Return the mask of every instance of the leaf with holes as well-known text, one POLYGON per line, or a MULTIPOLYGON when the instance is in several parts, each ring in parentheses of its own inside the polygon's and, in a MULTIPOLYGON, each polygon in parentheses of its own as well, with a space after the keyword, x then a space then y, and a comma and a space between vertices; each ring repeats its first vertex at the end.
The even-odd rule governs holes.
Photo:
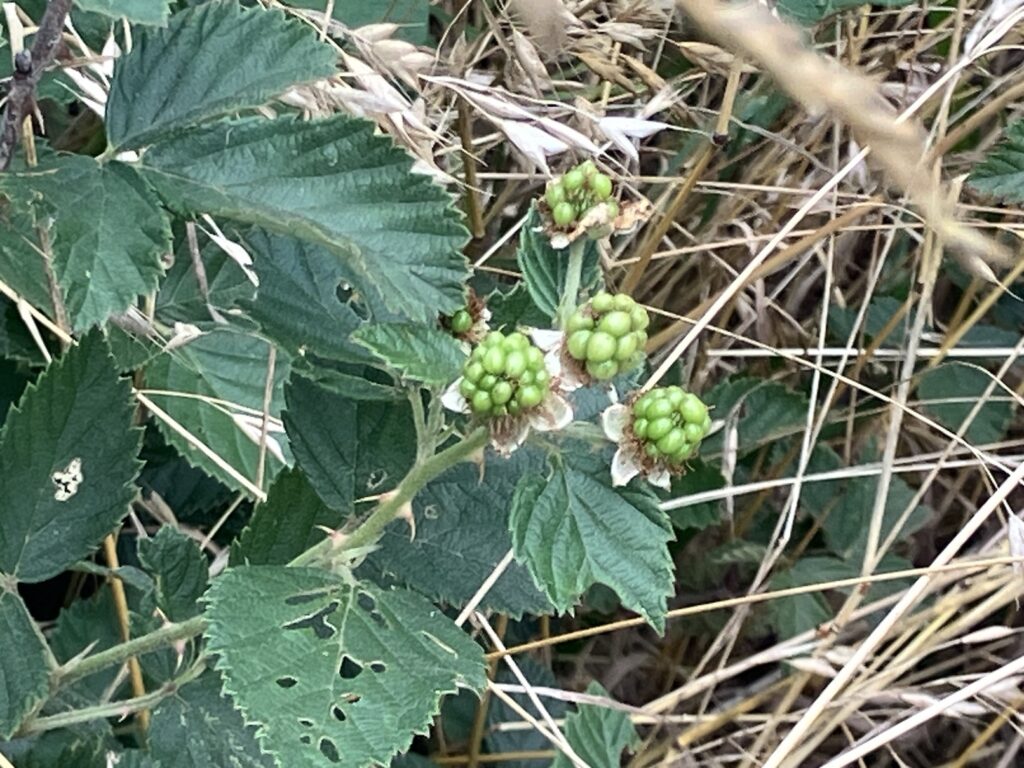
POLYGON ((458 376, 467 356, 458 342, 450 335, 434 328, 410 324, 371 324, 359 329, 354 335, 355 341, 365 347, 386 364, 387 368, 397 372, 405 379, 435 385, 448 384, 458 376))
POLYGON ((116 162, 101 164, 92 158, 63 154, 48 166, 26 173, 6 175, 0 179, 0 190, 34 205, 39 223, 52 216, 49 234, 52 244, 54 273, 65 295, 66 310, 76 331, 104 321, 112 314, 124 312, 139 296, 154 291, 163 272, 161 257, 171 249, 170 225, 155 194, 130 166, 116 162))
POLYGON ((434 323, 438 313, 450 313, 464 304, 463 284, 470 275, 461 249, 468 236, 450 196, 426 176, 412 173, 412 158, 386 137, 377 135, 374 123, 342 115, 304 122, 286 116, 273 120, 232 120, 198 128, 149 148, 143 158, 142 172, 172 208, 187 212, 206 212, 326 246, 341 263, 358 290, 381 298, 388 308, 408 319, 434 323))
POLYGON ((975 166, 968 179, 968 184, 975 189, 1010 202, 1024 202, 1024 120, 1017 120, 1006 127, 1002 141, 986 154, 981 163, 975 166))
POLYGON ((234 2, 204 3, 174 15, 165 29, 136 30, 132 50, 116 60, 106 114, 106 128, 111 149, 135 149, 207 119, 258 106, 295 83, 311 81, 334 74, 335 54, 329 45, 317 41, 313 29, 276 11, 242 7, 234 2))
POLYGON ((305 354, 306 350, 326 358, 344 361, 371 361, 371 356, 348 339, 363 322, 351 306, 340 299, 338 294, 342 284, 349 280, 341 262, 326 248, 284 236, 271 234, 254 227, 244 236, 244 242, 253 257, 260 284, 256 297, 247 303, 250 315, 258 322, 266 335, 296 354, 305 354))
MULTIPOLYGON (((216 329, 166 353, 152 362, 147 369, 146 384, 152 389, 151 398, 173 418, 249 480, 255 480, 259 459, 259 444, 270 348, 266 341, 254 336, 227 329, 216 329)), ((159 420, 159 427, 166 438, 189 462, 237 490, 243 486, 175 431, 159 420)), ((291 459, 290 450, 279 427, 270 424, 265 476, 270 479, 291 459)), ((276 357, 269 416, 278 419, 283 401, 283 383, 290 371, 289 359, 280 351, 276 357)))
POLYGON ((355 499, 392 490, 412 466, 416 451, 416 437, 410 407, 388 403, 358 401, 324 388, 301 376, 292 376, 286 390, 287 410, 282 418, 298 464, 304 470, 311 485, 327 505, 339 512, 350 513, 355 499))
POLYGON ((155 580, 158 606, 171 621, 184 621, 198 614, 199 610, 197 603, 207 586, 209 565, 196 543, 172 526, 165 525, 151 538, 138 540, 138 556, 140 562, 155 580))
POLYGON ((486 683, 482 650, 435 607, 417 594, 400 590, 389 591, 350 582, 322 570, 255 566, 230 569, 214 581, 208 594, 208 641, 224 679, 224 686, 249 723, 258 725, 262 748, 295 768, 321 768, 326 765, 355 768, 386 762, 410 744, 415 733, 424 733, 438 709, 439 697, 465 687, 480 692, 486 683))
POLYGON ((49 690, 49 679, 48 652, 41 633, 30 616, 22 600, 18 595, 0 589, 0 641, 7 652, 0 655, 0 739, 9 739, 18 728, 23 718, 32 711, 35 706, 45 698, 49 690))
MULTIPOLYGON (((568 269, 568 250, 554 250, 541 228, 541 219, 534 206, 521 232, 517 259, 526 286, 535 305, 551 319, 555 316, 566 281, 568 269)), ((585 293, 600 284, 601 278, 598 250, 595 241, 587 241, 580 288, 585 293)))
MULTIPOLYGON (((510 550, 512 543, 508 528, 509 505, 518 479, 524 471, 539 470, 543 462, 536 452, 523 448, 504 460, 488 455, 484 474, 475 465, 463 464, 453 467, 426 486, 412 501, 416 535, 412 537, 405 526, 397 525, 386 529, 377 550, 369 556, 359 573, 372 574, 377 580, 394 581, 460 608, 472 597, 510 550)), ((551 603, 534 584, 528 571, 521 563, 512 562, 487 593, 481 604, 481 609, 514 615, 547 613, 552 610, 551 603)))
POLYGON ((140 467, 136 459, 142 432, 134 427, 129 381, 121 378, 101 336, 93 332, 44 371, 37 381, 26 389, 17 406, 11 409, 0 438, 0 571, 26 582, 45 581, 88 553, 121 521, 137 491, 133 483, 140 467))
POLYGON ((552 465, 548 477, 535 472, 524 474, 515 491, 509 521, 516 557, 528 567, 536 583, 560 611, 570 611, 584 591, 595 582, 606 584, 617 592, 625 605, 641 614, 659 633, 663 631, 667 599, 673 588, 672 562, 666 545, 673 537, 671 524, 658 506, 656 498, 646 490, 613 488, 606 465, 572 453, 552 465))
POLYGON ((221 693, 222 682, 219 674, 208 670, 199 679, 185 685, 163 701, 153 713, 148 738, 151 755, 164 765, 179 768, 275 768, 275 761, 261 751, 256 736, 256 729, 246 725, 229 697, 221 693))
MULTIPOLYGON (((596 704, 580 704, 579 710, 566 716, 565 731, 566 739, 580 758, 591 768, 619 768, 623 750, 636 748, 640 740, 627 712, 596 704)), ((596 682, 590 684, 586 690, 588 696, 609 698, 609 693, 596 682)), ((553 763, 551 768, 570 768, 572 763, 566 755, 560 752, 553 763)))

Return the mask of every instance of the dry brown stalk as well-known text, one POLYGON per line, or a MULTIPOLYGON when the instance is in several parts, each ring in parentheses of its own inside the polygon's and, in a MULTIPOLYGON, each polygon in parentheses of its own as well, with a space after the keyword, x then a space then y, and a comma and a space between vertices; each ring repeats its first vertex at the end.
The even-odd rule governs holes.
POLYGON ((962 254, 964 264, 972 273, 992 277, 984 272, 984 262, 1009 267, 1013 258, 1005 248, 957 220, 942 187, 936 183, 927 169, 926 137, 922 127, 914 121, 901 119, 896 111, 883 97, 873 80, 809 49, 796 29, 774 17, 760 4, 731 5, 717 0, 677 0, 677 4, 712 38, 727 49, 743 54, 771 74, 781 88, 798 100, 813 113, 830 112, 851 128, 859 143, 871 149, 872 155, 888 176, 918 206, 928 223, 946 243, 962 254))

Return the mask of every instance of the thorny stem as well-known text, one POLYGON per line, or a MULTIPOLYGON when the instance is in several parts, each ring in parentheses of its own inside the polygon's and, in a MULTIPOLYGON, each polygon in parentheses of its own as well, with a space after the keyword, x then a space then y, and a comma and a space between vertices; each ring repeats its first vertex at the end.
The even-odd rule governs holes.
POLYGON ((557 315, 558 325, 564 330, 567 322, 576 307, 581 282, 583 259, 587 242, 584 237, 579 237, 570 245, 567 269, 566 280, 557 315))
POLYGON ((335 551, 356 550, 376 543, 386 526, 399 516, 402 510, 426 484, 448 469, 465 460, 484 447, 489 436, 489 429, 481 426, 450 447, 420 463, 409 472, 397 488, 385 497, 384 502, 378 506, 352 534, 344 538, 340 543, 331 538, 326 539, 315 545, 289 563, 292 567, 308 565, 335 551))
POLYGON ((19 735, 27 735, 66 727, 75 724, 113 717, 123 717, 131 713, 147 711, 168 697, 175 694, 181 686, 197 678, 205 669, 205 663, 198 663, 179 677, 165 684, 158 690, 133 698, 36 718, 26 723, 19 731, 19 735))
POLYGON ((168 624, 158 630, 132 639, 105 650, 78 660, 73 659, 55 671, 53 675, 54 682, 58 685, 67 685, 109 667, 123 663, 131 657, 140 656, 180 641, 184 641, 202 633, 207 625, 205 620, 201 615, 183 622, 168 624))

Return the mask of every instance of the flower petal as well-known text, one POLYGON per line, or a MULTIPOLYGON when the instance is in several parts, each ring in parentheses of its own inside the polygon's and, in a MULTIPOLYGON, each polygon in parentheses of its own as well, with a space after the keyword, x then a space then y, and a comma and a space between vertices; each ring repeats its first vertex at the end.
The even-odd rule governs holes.
POLYGON ((604 410, 601 417, 603 430, 608 439, 613 442, 618 443, 622 441, 626 425, 628 422, 630 411, 628 407, 621 404, 616 404, 610 406, 604 410))
POLYGON ((613 486, 623 486, 629 483, 635 477, 642 471, 635 461, 631 453, 621 447, 615 453, 611 466, 611 473, 613 486))
POLYGON ((647 478, 650 483, 667 491, 671 491, 671 476, 667 469, 660 467, 648 474, 647 478))
POLYGON ((508 428, 504 429, 492 430, 491 446, 503 457, 507 457, 525 442, 529 434, 531 424, 528 420, 519 418, 509 423, 508 428))
POLYGON ((444 407, 449 410, 460 413, 468 413, 469 409, 469 405, 461 393, 460 386, 463 378, 459 376, 445 391, 441 397, 441 402, 444 407))
POLYGON ((559 394, 551 392, 542 405, 529 412, 529 425, 538 431, 555 431, 565 428, 573 421, 573 413, 572 408, 568 401, 559 394))
POLYGON ((547 352, 561 348, 564 338, 564 333, 558 330, 540 329, 533 329, 529 331, 529 336, 533 341, 542 351, 547 352))

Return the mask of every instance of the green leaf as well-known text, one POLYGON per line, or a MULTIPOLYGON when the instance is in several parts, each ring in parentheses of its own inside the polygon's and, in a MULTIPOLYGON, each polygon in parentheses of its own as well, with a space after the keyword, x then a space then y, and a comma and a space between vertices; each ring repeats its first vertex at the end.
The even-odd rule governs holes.
MULTIPOLYGON (((86 726, 80 726, 45 732, 32 738, 16 739, 0 745, 0 752, 5 753, 18 768, 109 768, 106 756, 109 750, 117 746, 116 742, 95 732, 86 732, 86 726)), ((118 763, 118 768, 132 768, 131 764, 118 763)), ((160 766, 149 766, 146 768, 160 768, 160 766)))
MULTIPOLYGON (((803 505, 817 517, 824 517, 822 529, 828 548, 842 559, 859 563, 863 560, 878 481, 878 477, 858 477, 844 482, 834 481, 807 484, 802 491, 803 505)), ((881 527, 881 542, 890 535, 915 493, 900 477, 892 477, 881 527)), ((820 445, 815 448, 809 467, 810 474, 837 469, 843 464, 836 453, 828 448, 820 445)), ((931 509, 925 505, 918 505, 913 509, 896 540, 902 540, 921 528, 931 516, 931 509)))
POLYGON ((673 590, 672 562, 666 545, 673 537, 671 525, 652 494, 632 488, 614 489, 606 466, 560 463, 553 465, 549 478, 532 472, 523 476, 515 492, 509 521, 516 557, 527 565, 535 581, 560 611, 570 611, 588 586, 599 581, 615 590, 626 606, 642 615, 659 633, 663 631, 667 597, 673 590))
MULTIPOLYGON (((918 390, 924 409, 940 423, 953 432, 957 432, 966 418, 975 407, 983 394, 992 382, 992 376, 977 367, 958 363, 948 363, 923 373, 918 390)), ((981 407, 965 434, 966 439, 976 445, 998 442, 1004 438, 1013 416, 1013 403, 1005 390, 997 385, 981 407)))
MULTIPOLYGON (((783 640, 813 629, 831 619, 833 612, 821 593, 808 593, 775 599, 769 605, 772 623, 783 640)), ((847 578, 856 575, 851 563, 831 557, 808 556, 797 560, 792 567, 773 576, 770 585, 773 591, 847 578)))
MULTIPOLYGON (((829 17, 838 13, 864 6, 860 0, 780 0, 777 4, 778 10, 785 16, 807 26, 812 26, 829 17)), ((873 4, 885 7, 899 7, 909 4, 912 0, 878 0, 873 4)))
POLYGON ((998 145, 987 153, 982 162, 976 166, 968 179, 968 184, 976 190, 995 196, 1010 202, 1024 202, 1024 120, 1017 120, 1006 127, 1003 138, 998 145))
POLYGON ((347 366, 342 370, 335 370, 320 364, 308 365, 300 369, 296 363, 295 371, 326 390, 352 400, 361 401, 394 402, 407 401, 408 395, 406 390, 394 385, 385 385, 365 377, 369 371, 368 367, 347 366))
MULTIPOLYGON (((382 23, 393 23, 399 25, 394 37, 418 44, 425 44, 428 40, 428 28, 429 6, 427 0, 388 0, 388 2, 366 2, 366 0, 335 0, 333 7, 333 18, 352 29, 367 25, 382 23)), ((323 12, 325 8, 324 0, 296 0, 290 5, 323 12)))
MULTIPOLYGON (((627 712, 593 704, 581 704, 577 712, 567 715, 565 725, 566 739, 580 758, 591 768, 620 768, 622 750, 636 748, 640 740, 627 712)), ((609 693, 595 681, 585 690, 588 695, 609 698, 609 693)), ((573 763, 560 751, 552 764, 552 768, 569 768, 573 763)))
POLYGON ((259 724, 262 748, 294 768, 320 768, 330 762, 342 768, 357 768, 386 761, 410 745, 414 733, 425 733, 436 711, 439 697, 465 686, 479 692, 486 683, 482 649, 425 599, 408 591, 388 591, 349 582, 322 570, 258 566, 231 568, 213 582, 209 594, 209 644, 224 678, 224 686, 249 723, 259 724))
POLYGON ((164 26, 170 13, 168 0, 76 0, 76 4, 81 10, 98 13, 116 19, 125 19, 130 22, 141 24, 164 26))
POLYGON ((169 324, 175 322, 195 323, 208 322, 212 319, 208 304, 224 314, 255 296, 256 290, 239 265, 217 246, 203 241, 205 236, 198 232, 201 255, 207 280, 208 293, 206 297, 202 295, 186 239, 182 239, 175 253, 175 260, 161 284, 157 299, 156 313, 158 318, 169 324))
POLYGON ((132 50, 116 60, 106 114, 106 128, 111 149, 136 149, 202 121, 260 105, 296 83, 311 81, 334 74, 335 54, 329 45, 317 41, 313 29, 295 20, 289 21, 282 12, 243 7, 231 1, 202 4, 174 15, 165 29, 136 29, 132 50))
POLYGON ((303 472, 295 467, 282 472, 268 492, 267 501, 258 505, 250 521, 231 550, 231 565, 285 565, 325 536, 316 526, 338 527, 342 521, 340 515, 327 507, 313 489, 303 472))
POLYGON ((161 258, 171 247, 170 225, 154 193, 131 167, 117 162, 102 164, 91 158, 75 155, 62 155, 47 169, 0 177, 0 189, 26 200, 33 199, 39 222, 53 213, 51 233, 54 273, 65 295, 66 308, 75 330, 81 330, 102 322, 111 314, 124 312, 141 295, 154 291, 163 272, 161 258))
MULTIPOLYGON (((254 480, 258 463, 259 415, 262 411, 268 366, 269 345, 262 339, 228 329, 216 329, 154 360, 147 369, 147 385, 154 390, 178 393, 174 395, 151 394, 151 398, 173 418, 201 440, 247 479, 254 480), (246 433, 232 415, 248 418, 250 432, 246 433), (209 402, 210 397, 223 402, 209 402)), ((187 460, 236 490, 242 486, 163 422, 158 422, 163 435, 187 460)), ((276 360, 270 415, 279 418, 283 397, 283 382, 288 377, 290 366, 287 357, 279 353, 276 360)), ((271 479, 283 466, 272 450, 267 450, 266 477, 271 479)), ((277 444, 286 460, 291 460, 287 442, 279 432, 269 432, 267 438, 277 444)))
POLYGON ((298 464, 305 472, 311 485, 328 506, 339 512, 349 513, 356 498, 381 493, 394 488, 411 467, 415 457, 416 437, 409 406, 397 404, 357 401, 318 386, 304 377, 293 376, 286 390, 287 410, 282 418, 298 464))
POLYGON ((148 738, 151 756, 165 765, 180 768, 275 768, 276 762, 260 750, 256 735, 256 728, 246 725, 229 698, 221 693, 222 680, 216 672, 208 671, 197 680, 183 686, 172 696, 165 699, 153 713, 148 738))
POLYGON ((410 324, 371 324, 361 328, 353 336, 355 341, 368 349, 385 363, 389 369, 396 371, 405 379, 433 385, 445 385, 456 379, 466 359, 466 354, 458 342, 451 336, 435 328, 410 324))
POLYGON ((0 655, 0 739, 9 739, 18 728, 22 720, 47 696, 49 689, 48 651, 42 636, 29 614, 21 598, 16 594, 0 590, 0 646, 8 651, 0 655))
POLYGON ((173 527, 165 524, 151 539, 140 539, 138 543, 138 555, 140 563, 155 578, 158 606, 171 621, 178 622, 191 618, 201 612, 197 604, 207 585, 209 565, 196 543, 173 527))
POLYGON ((376 135, 373 123, 342 115, 306 123, 292 119, 227 121, 199 128, 149 149, 143 159, 145 175, 173 207, 219 215, 327 246, 339 258, 355 284, 363 293, 379 295, 390 309, 412 320, 433 323, 438 313, 450 313, 464 304, 463 284, 468 277, 466 260, 459 252, 468 235, 448 194, 425 176, 411 173, 412 159, 384 136, 376 135))
POLYGON ((53 312, 43 259, 40 251, 34 216, 28 200, 5 198, 0 194, 0 278, 24 299, 52 316, 53 312))
MULTIPOLYGON (((781 438, 802 432, 806 424, 807 408, 807 395, 793 392, 780 383, 749 377, 738 377, 717 386, 702 398, 713 410, 713 418, 735 421, 738 432, 738 447, 742 456, 752 453, 763 445, 776 442, 781 438)), ((703 441, 701 451, 703 455, 712 455, 722 451, 724 429, 703 441)))
MULTIPOLYGON (((154 758, 142 750, 128 750, 117 754, 117 768, 166 768, 164 764, 154 758)), ((172 763, 172 765, 177 765, 177 763, 172 763)))
POLYGON ((350 341, 349 337, 363 322, 349 304, 342 302, 338 295, 340 285, 347 280, 344 268, 335 255, 325 248, 288 237, 268 233, 254 228, 243 239, 253 258, 260 285, 254 301, 248 302, 250 313, 267 335, 294 353, 305 354, 306 350, 326 358, 345 361, 368 361, 371 357, 350 341))
MULTIPOLYGON (((903 304, 902 300, 887 296, 875 296, 870 303, 862 324, 861 330, 867 340, 880 344, 891 338, 891 333, 882 338, 878 338, 884 328, 896 314, 903 304)), ((851 335, 860 306, 840 307, 832 304, 829 308, 829 333, 841 343, 846 344, 851 335)), ((901 328, 903 324, 896 324, 895 332, 901 328)), ((856 345, 858 337, 854 336, 854 342, 856 345)))
MULTIPOLYGON (((684 499, 688 496, 706 491, 715 490, 725 487, 726 482, 720 471, 702 461, 698 460, 691 463, 691 468, 683 475, 672 479, 672 499, 684 499)), ((702 530, 719 522, 721 515, 719 502, 714 501, 674 508, 667 511, 674 526, 680 530, 702 530)))
MULTIPOLYGON (((518 478, 526 471, 540 469, 534 452, 522 448, 506 460, 490 455, 482 478, 478 467, 464 464, 453 467, 424 488, 413 501, 415 536, 403 525, 389 526, 379 542, 379 549, 370 555, 359 573, 370 573, 380 580, 385 577, 447 603, 461 607, 474 595, 513 545, 508 527, 509 506, 518 478)), ((548 613, 553 609, 544 594, 538 591, 525 567, 515 561, 503 573, 488 592, 481 604, 482 609, 513 615, 548 613)))
MULTIPOLYGON (((117 614, 110 588, 102 588, 89 598, 78 600, 59 612, 55 625, 49 635, 50 646, 57 661, 63 664, 90 648, 93 654, 114 646, 122 641, 116 619, 117 614)), ((99 700, 120 672, 116 667, 111 667, 79 680, 70 687, 71 692, 93 701, 99 700)))
POLYGON ((134 427, 129 381, 120 378, 101 336, 94 332, 48 367, 35 384, 29 386, 16 407, 10 410, 0 441, 0 570, 28 583, 46 580, 87 554, 118 524, 136 493, 133 483, 139 468, 137 457, 142 432, 134 427))
POLYGON ((536 307, 525 283, 519 282, 510 290, 503 292, 495 290, 486 299, 487 308, 492 312, 491 324, 495 327, 509 326, 513 327, 522 325, 536 327, 543 327, 549 322, 550 316, 536 307))
MULTIPOLYGON (((524 282, 535 305, 550 318, 555 317, 566 280, 569 251, 552 249, 548 238, 541 229, 541 219, 534 205, 521 232, 517 258, 524 282)), ((594 241, 588 241, 584 255, 580 289, 587 293, 601 283, 601 274, 598 250, 594 241)))
POLYGON ((11 372, 0 375, 0 422, 2 422, 5 409, 4 402, 9 398, 14 401, 22 386, 15 386, 18 379, 23 378, 22 374, 14 373, 19 362, 35 367, 44 365, 45 361, 29 330, 19 315, 16 303, 4 296, 0 296, 0 358, 5 358, 11 372), (11 397, 11 393, 15 393, 15 397, 11 397))

